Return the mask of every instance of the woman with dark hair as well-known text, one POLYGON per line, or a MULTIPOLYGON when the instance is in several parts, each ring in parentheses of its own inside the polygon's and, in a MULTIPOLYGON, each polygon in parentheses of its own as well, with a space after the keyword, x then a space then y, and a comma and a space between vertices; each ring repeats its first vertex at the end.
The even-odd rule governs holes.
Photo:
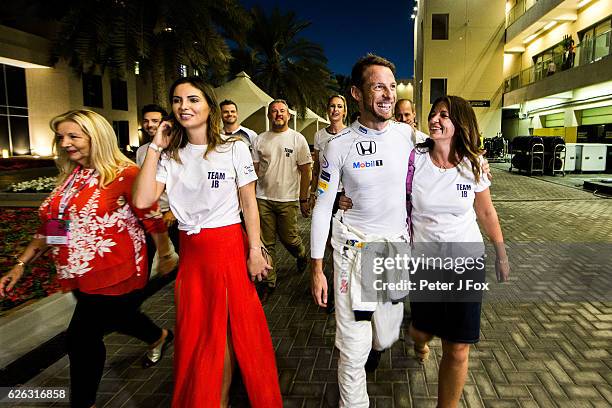
POLYGON ((282 407, 272 342, 264 314, 252 280, 265 278, 270 267, 262 256, 255 186, 256 177, 248 147, 240 140, 222 137, 220 110, 211 87, 196 76, 178 79, 172 86, 169 94, 173 118, 162 123, 152 141, 135 186, 134 199, 137 206, 145 207, 156 201, 165 189, 168 195, 169 204, 179 223, 180 237, 180 259, 175 291, 176 310, 175 383, 172 407, 227 407, 233 368, 237 359, 252 407, 282 407), (240 208, 245 216, 246 236, 241 226, 240 208))
MULTIPOLYGON (((496 252, 495 266, 498 280, 504 281, 508 278, 509 266, 500 225, 489 191, 490 182, 482 169, 482 151, 480 147, 480 135, 475 114, 469 102, 459 96, 444 96, 435 101, 429 115, 429 142, 417 145, 414 163, 415 169, 412 194, 412 219, 415 242, 473 243, 478 256, 484 256, 483 240, 477 220, 493 244, 496 252)), ((409 333, 414 342, 414 349, 418 359, 422 362, 429 356, 428 342, 435 336, 442 338, 442 357, 439 369, 438 394, 438 406, 442 408, 457 407, 467 375, 470 344, 479 342, 481 303, 477 302, 410 302, 412 319, 409 333)))
POLYGON ((95 407, 97 389, 103 373, 106 354, 103 335, 112 330, 135 336, 151 346, 143 361, 145 368, 156 364, 173 338, 172 332, 158 327, 138 309, 144 298, 141 290, 148 281, 147 260, 143 225, 152 236, 167 232, 161 219, 153 216, 153 207, 139 210, 134 207, 132 197, 132 186, 139 168, 119 151, 116 134, 107 120, 98 113, 87 110, 73 110, 57 116, 51 120, 50 126, 55 135, 56 163, 59 170, 58 185, 39 208, 41 226, 28 246, 16 259, 16 265, 0 279, 0 296, 4 296, 4 290, 10 291, 23 274, 25 266, 50 246, 62 290, 72 291, 77 301, 67 332, 67 345, 70 362, 70 388, 71 406, 81 408, 95 407))

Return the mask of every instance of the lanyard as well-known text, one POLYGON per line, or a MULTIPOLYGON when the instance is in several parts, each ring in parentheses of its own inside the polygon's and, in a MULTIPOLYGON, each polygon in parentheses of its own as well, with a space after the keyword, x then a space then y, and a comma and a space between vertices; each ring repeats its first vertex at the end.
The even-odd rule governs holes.
MULTIPOLYGON (((76 194, 86 187, 91 179, 97 175, 97 171, 95 169, 86 180, 75 190, 71 191, 74 185, 77 173, 83 168, 79 165, 72 173, 68 180, 64 184, 61 189, 61 193, 59 206, 58 213, 58 219, 62 219, 69 202, 76 194)), ((51 210, 51 206, 49 206, 49 213, 51 210)))

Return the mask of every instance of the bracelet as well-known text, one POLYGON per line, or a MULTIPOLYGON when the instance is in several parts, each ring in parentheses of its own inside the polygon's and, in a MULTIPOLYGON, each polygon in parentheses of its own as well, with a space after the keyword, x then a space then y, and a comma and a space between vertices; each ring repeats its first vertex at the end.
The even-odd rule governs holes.
POLYGON ((509 263, 508 258, 504 258, 506 259, 496 259, 495 262, 501 264, 507 264, 509 263))
POLYGON ((27 263, 23 261, 17 256, 15 256, 16 261, 16 265, 24 267, 28 264, 27 263))
POLYGON ((150 144, 149 142, 148 148, 153 150, 154 151, 158 153, 161 153, 163 149, 155 144, 156 143, 151 142, 150 144))

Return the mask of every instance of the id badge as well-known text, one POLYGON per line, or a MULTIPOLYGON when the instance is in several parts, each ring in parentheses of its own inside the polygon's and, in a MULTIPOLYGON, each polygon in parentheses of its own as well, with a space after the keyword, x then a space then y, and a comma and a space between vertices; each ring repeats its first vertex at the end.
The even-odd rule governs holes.
POLYGON ((46 227, 46 243, 50 245, 67 245, 69 240, 69 221, 67 220, 52 219, 47 222, 46 227))

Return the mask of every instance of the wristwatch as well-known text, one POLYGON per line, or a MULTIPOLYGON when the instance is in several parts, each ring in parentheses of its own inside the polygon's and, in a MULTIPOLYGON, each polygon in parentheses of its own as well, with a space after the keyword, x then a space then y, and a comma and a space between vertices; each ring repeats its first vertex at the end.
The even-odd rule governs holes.
POLYGON ((158 146, 152 142, 151 142, 148 147, 148 148, 153 150, 158 153, 161 153, 163 150, 164 149, 158 146))

